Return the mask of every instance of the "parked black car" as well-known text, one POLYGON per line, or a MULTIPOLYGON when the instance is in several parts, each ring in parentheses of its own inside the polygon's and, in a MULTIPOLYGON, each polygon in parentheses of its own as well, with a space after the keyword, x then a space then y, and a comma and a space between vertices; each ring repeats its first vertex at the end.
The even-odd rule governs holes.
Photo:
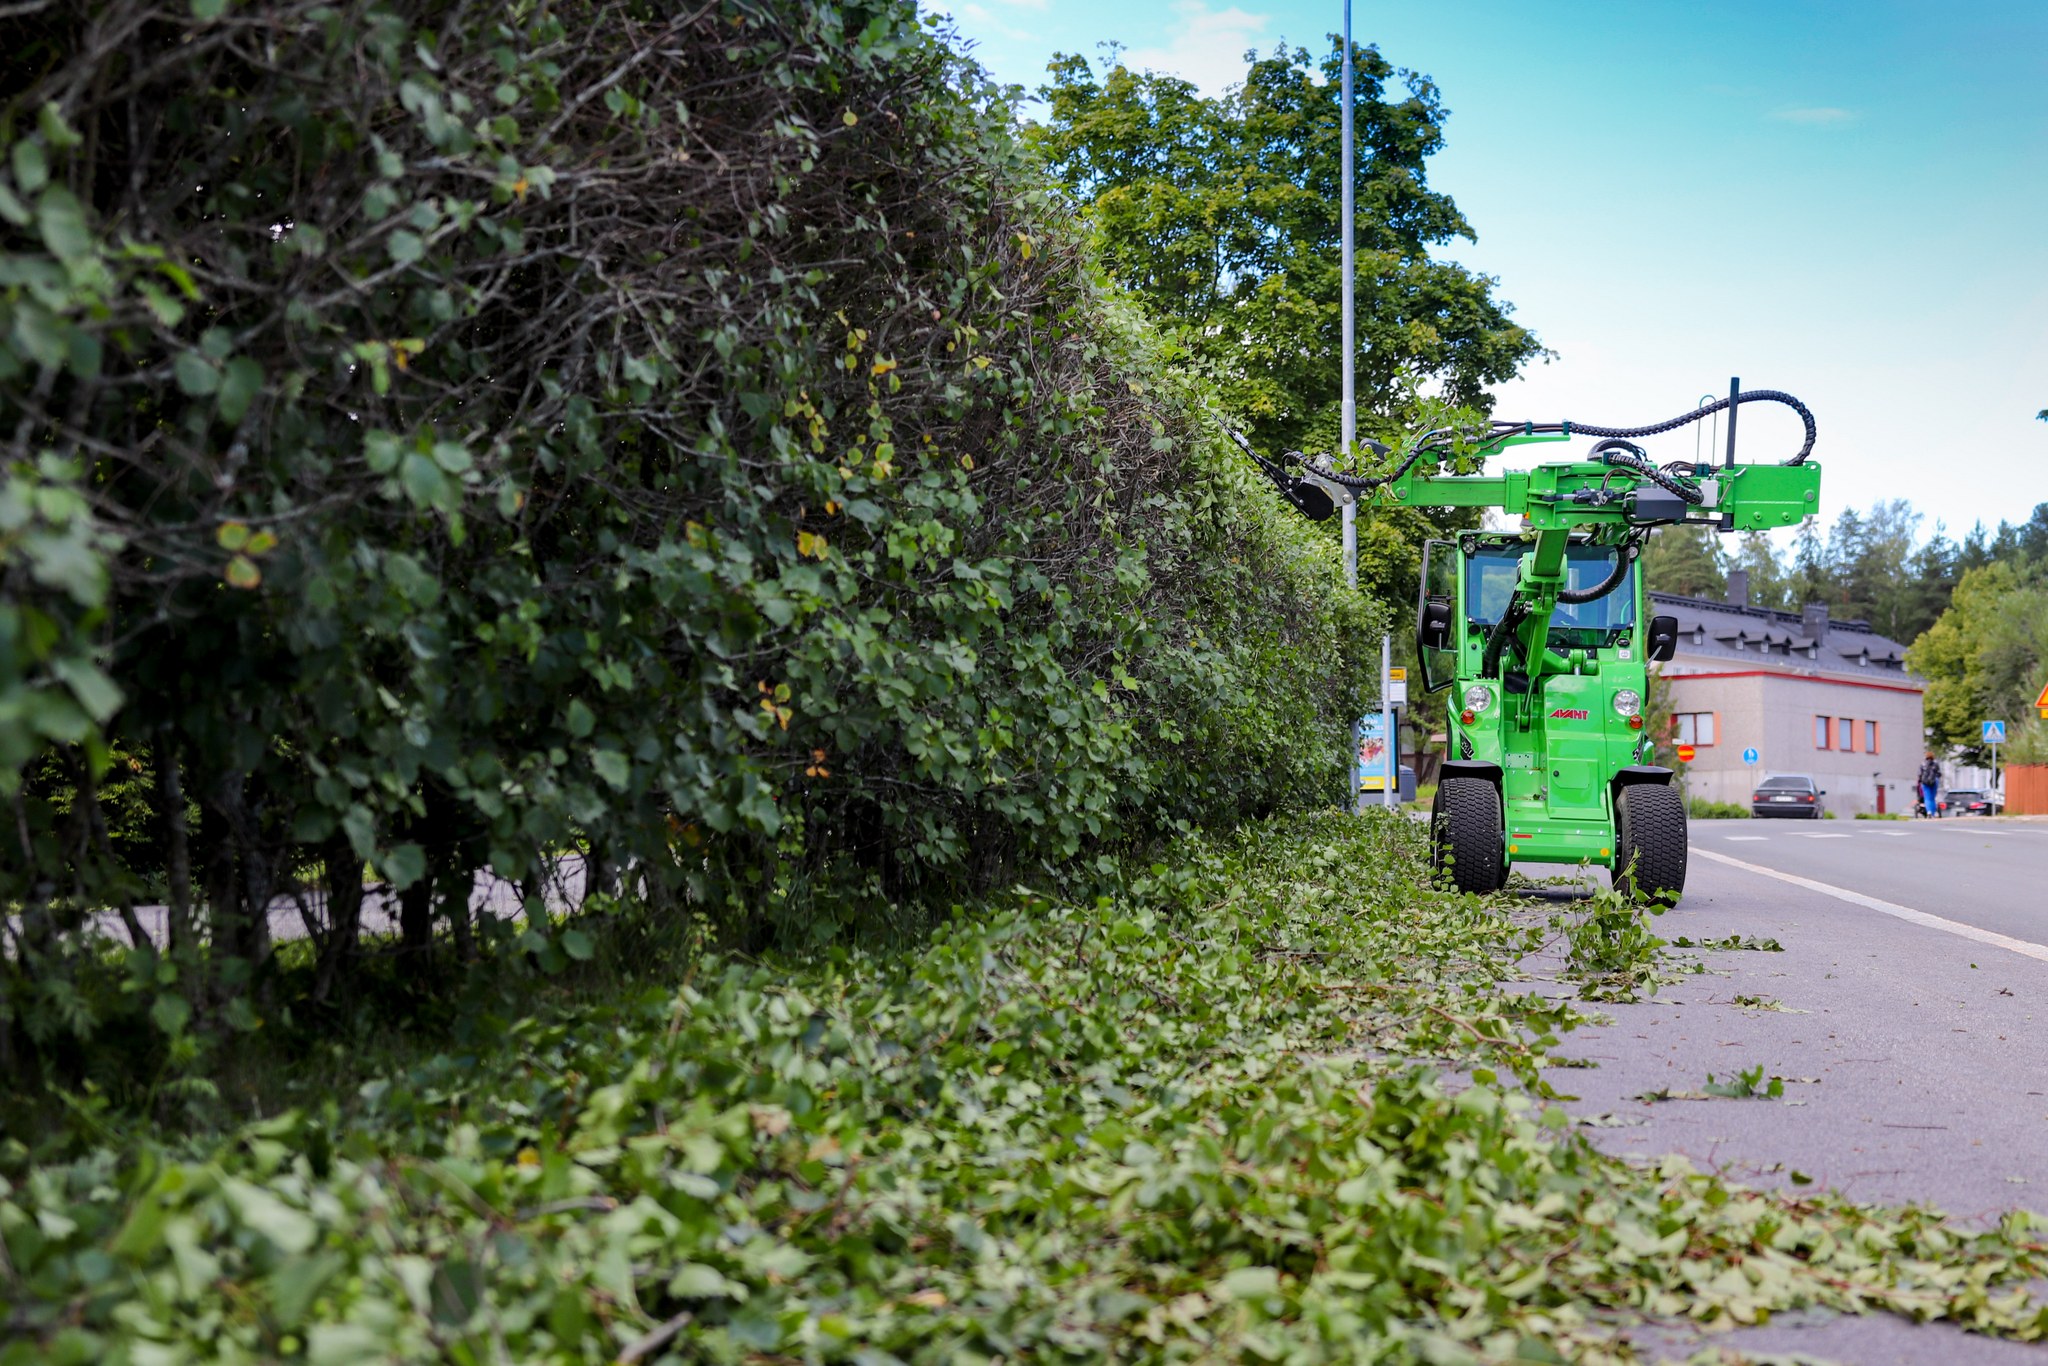
POLYGON ((1792 818, 1817 820, 1823 818, 1819 797, 1825 794, 1809 775, 1788 774, 1767 777, 1754 789, 1752 797, 1752 815, 1757 818, 1792 818))
POLYGON ((1993 795, 1980 790, 1964 789, 1955 789, 1938 796, 1937 803, 1942 814, 1973 815, 2002 815, 2002 806, 1993 795))

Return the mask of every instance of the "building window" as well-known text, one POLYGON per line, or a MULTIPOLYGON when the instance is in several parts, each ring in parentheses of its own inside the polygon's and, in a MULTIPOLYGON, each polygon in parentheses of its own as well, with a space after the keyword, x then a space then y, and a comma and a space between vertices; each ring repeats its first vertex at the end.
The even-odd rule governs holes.
POLYGON ((1876 754, 1880 753, 1879 725, 1878 721, 1865 721, 1865 751, 1871 754, 1876 754))
POLYGON ((1675 743, 1705 747, 1716 745, 1716 712, 1680 713, 1673 716, 1675 743))
POLYGON ((1843 752, 1855 752, 1855 722, 1847 718, 1839 718, 1837 724, 1837 749, 1843 752))
POLYGON ((1825 716, 1815 716, 1814 741, 1816 749, 1824 750, 1829 748, 1832 718, 1825 716))

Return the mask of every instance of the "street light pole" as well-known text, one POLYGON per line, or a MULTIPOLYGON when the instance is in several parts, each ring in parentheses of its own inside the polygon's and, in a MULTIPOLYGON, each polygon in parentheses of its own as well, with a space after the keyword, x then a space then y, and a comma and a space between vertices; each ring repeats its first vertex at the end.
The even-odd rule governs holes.
MULTIPOLYGON (((1343 0, 1343 18, 1341 84, 1342 122, 1341 126, 1342 304, 1342 381, 1341 440, 1344 461, 1352 459, 1356 438, 1355 377, 1354 197, 1353 67, 1350 0, 1343 0)), ((1357 538, 1355 497, 1347 497, 1342 508, 1343 557, 1347 586, 1357 587, 1357 538)))
MULTIPOLYGON (((1356 430, 1355 396, 1354 217, 1353 67, 1350 0, 1343 1, 1341 76, 1341 264, 1342 358, 1341 449, 1347 467, 1355 446, 1356 430)), ((1357 585, 1357 535, 1355 494, 1347 494, 1342 505, 1342 551, 1346 584, 1354 590, 1357 585)), ((1351 727, 1351 744, 1345 767, 1353 807, 1362 812, 1364 803, 1362 777, 1362 721, 1355 720, 1351 727)))

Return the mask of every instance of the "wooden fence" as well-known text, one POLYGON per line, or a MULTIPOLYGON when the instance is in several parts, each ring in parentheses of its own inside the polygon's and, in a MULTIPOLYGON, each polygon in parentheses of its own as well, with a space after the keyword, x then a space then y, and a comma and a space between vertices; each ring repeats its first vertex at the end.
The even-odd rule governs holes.
POLYGON ((2006 812, 2010 814, 2048 814, 2048 764, 2011 765, 2005 771, 2006 812))

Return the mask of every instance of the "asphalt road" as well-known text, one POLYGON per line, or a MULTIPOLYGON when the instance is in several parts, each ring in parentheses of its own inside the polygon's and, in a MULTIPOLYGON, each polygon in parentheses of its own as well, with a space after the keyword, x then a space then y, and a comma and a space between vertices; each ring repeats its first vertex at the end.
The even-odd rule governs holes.
POLYGON ((2048 823, 2004 818, 1957 818, 1909 821, 1849 821, 1733 820, 1692 822, 1692 848, 1817 881, 2000 934, 2048 946, 2048 823))
MULTIPOLYGON (((1770 1186, 1805 1177, 1869 1204, 1930 1203, 1973 1225, 2017 1208, 2048 1212, 2048 873, 2048 824, 1963 819, 1943 822, 1694 822, 1687 894, 1655 927, 1665 939, 1772 938, 1783 951, 1680 949, 1706 971, 1678 977, 1642 1003, 1594 1006, 1612 1022, 1566 1035, 1560 1053, 1590 1064, 1549 1074, 1592 1140, 1615 1154, 1642 1159, 1674 1151, 1750 1185, 1770 1186), (1756 1066, 1785 1081, 1779 1099, 1644 1099, 1657 1093, 1692 1092, 1756 1066)), ((1688 1334, 1636 1336, 1649 1357, 1681 1357, 1704 1344, 1755 1353, 1796 1352, 1864 1364, 2048 1362, 2048 1351, 1890 1319, 1811 1316, 1702 1342, 1688 1334)), ((1571 983, 1541 981, 1557 963, 1532 963, 1540 991, 1569 996, 1571 983)))

